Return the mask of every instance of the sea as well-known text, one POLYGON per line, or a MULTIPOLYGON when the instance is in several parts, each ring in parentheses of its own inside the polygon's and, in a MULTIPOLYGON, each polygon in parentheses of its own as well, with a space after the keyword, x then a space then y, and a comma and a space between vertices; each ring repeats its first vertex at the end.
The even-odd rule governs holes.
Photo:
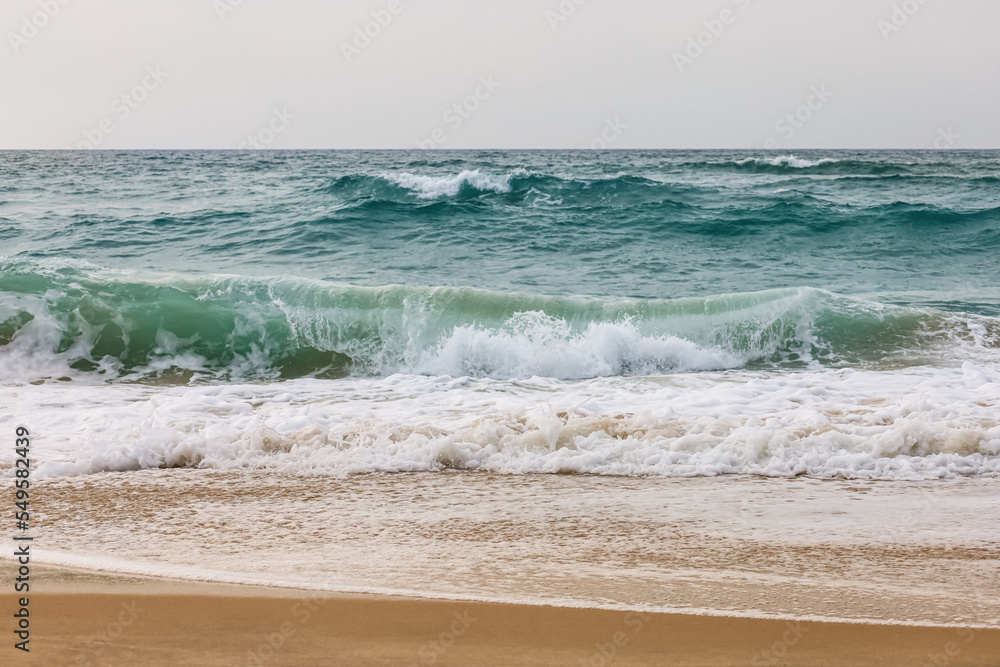
POLYGON ((15 428, 31 431, 37 557, 53 564, 126 573, 325 590, 687 613, 941 625, 1000 626, 1000 172, 997 151, 392 151, 0 151, 0 435, 0 476, 13 488, 15 428))

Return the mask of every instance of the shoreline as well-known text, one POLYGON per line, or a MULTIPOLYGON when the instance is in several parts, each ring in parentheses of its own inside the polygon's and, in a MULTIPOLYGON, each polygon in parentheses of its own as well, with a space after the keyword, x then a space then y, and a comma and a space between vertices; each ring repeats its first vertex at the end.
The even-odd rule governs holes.
MULTIPOLYGON (((342 665, 536 665, 677 665, 713 667, 744 665, 793 665, 804 667, 837 664, 919 667, 947 657, 950 667, 995 665, 1000 654, 1000 628, 978 629, 759 619, 423 599, 279 589, 112 574, 37 564, 31 572, 39 578, 32 600, 32 652, 25 654, 5 645, 0 654, 16 659, 8 664, 125 665, 342 665)), ((1 596, 4 609, 13 609, 15 596, 5 591, 1 596)))
MULTIPOLYGON (((939 623, 882 618, 849 618, 830 616, 779 614, 706 608, 648 608, 579 603, 573 604, 563 600, 523 600, 496 598, 487 596, 466 596, 435 592, 325 588, 290 582, 262 583, 245 580, 201 579, 167 575, 95 568, 33 560, 31 567, 36 577, 39 570, 50 577, 41 584, 42 594, 92 594, 105 592, 108 587, 117 588, 117 593, 141 595, 207 595, 223 597, 254 597, 284 599, 320 598, 337 599, 362 599, 499 605, 560 610, 577 610, 626 614, 656 614, 673 616, 775 622, 966 630, 1000 630, 1000 626, 977 623, 939 623)), ((13 580, 13 559, 0 555, 0 572, 5 580, 13 580)))
MULTIPOLYGON (((654 614, 737 620, 917 628, 965 630, 1000 630, 1000 626, 977 623, 937 623, 874 618, 848 618, 807 615, 775 614, 702 608, 679 609, 667 607, 658 609, 594 604, 571 604, 565 601, 547 600, 514 600, 430 592, 321 588, 287 582, 274 584, 210 579, 198 579, 175 576, 94 568, 33 560, 31 568, 36 577, 39 571, 50 577, 41 582, 42 594, 98 594, 111 587, 121 594, 148 595, 206 595, 222 597, 251 597, 285 599, 323 598, 330 599, 403 600, 413 602, 436 602, 514 606, 518 607, 577 610, 626 614, 654 614)), ((6 580, 13 580, 13 560, 0 555, 0 572, 6 580)))

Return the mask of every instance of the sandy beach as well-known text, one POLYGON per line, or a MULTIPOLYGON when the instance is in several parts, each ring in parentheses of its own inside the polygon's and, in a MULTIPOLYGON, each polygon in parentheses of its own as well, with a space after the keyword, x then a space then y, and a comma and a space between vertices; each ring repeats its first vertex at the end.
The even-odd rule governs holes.
POLYGON ((0 4, 8 49, 0 74, 6 98, 0 132, 0 519, 0 667, 1000 667, 1000 88, 983 84, 1000 66, 1000 1, 920 1, 461 2, 163 2, 16 0, 0 4))
MULTIPOLYGON (((486 476, 478 474, 364 476, 339 480, 195 470, 150 471, 40 479, 33 488, 41 506, 31 576, 31 654, 4 647, 2 665, 290 665, 541 665, 609 667, 615 665, 752 666, 869 665, 990 667, 1000 665, 1000 630, 997 623, 995 522, 989 518, 990 485, 975 479, 931 486, 811 480, 701 480, 613 479, 583 476, 486 476), (951 518, 973 512, 981 520, 956 524, 951 518), (810 517, 822 517, 824 532, 818 535, 810 517)), ((13 562, 0 559, 1 578, 14 581, 13 562)), ((9 587, 0 603, 11 614, 18 607, 9 587)))
MULTIPOLYGON (((603 611, 598 610, 358 596, 328 596, 300 591, 195 583, 113 575, 49 567, 36 567, 40 590, 32 599, 32 635, 30 655, 3 648, 4 665, 284 665, 302 667, 313 665, 494 665, 498 666, 655 665, 711 666, 762 665, 950 666, 987 667, 1000 664, 1000 631, 786 621, 603 611)), ((12 595, 3 595, 3 609, 13 608, 12 595)))

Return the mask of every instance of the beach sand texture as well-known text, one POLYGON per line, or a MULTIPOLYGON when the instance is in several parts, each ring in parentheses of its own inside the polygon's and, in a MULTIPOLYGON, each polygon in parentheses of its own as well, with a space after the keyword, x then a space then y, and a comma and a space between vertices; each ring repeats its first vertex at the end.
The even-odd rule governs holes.
MULTIPOLYGON (((494 666, 673 665, 691 667, 763 665, 807 667, 837 665, 900 667, 946 664, 952 667, 989 667, 1000 664, 1000 629, 959 629, 746 619, 362 596, 329 596, 294 591, 106 575, 54 568, 39 568, 38 575, 45 580, 31 602, 35 621, 31 654, 16 654, 10 646, 4 646, 0 658, 7 665, 205 666, 268 665, 296 667, 341 665, 410 667, 414 665, 494 666)), ((13 608, 12 595, 0 597, 4 609, 13 608)))

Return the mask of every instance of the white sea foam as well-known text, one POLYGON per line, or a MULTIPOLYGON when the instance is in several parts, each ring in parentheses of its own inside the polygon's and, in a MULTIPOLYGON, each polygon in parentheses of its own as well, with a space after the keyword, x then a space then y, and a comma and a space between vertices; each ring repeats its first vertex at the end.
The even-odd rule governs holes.
POLYGON ((432 176, 415 174, 406 172, 393 174, 384 174, 383 178, 393 183, 416 193, 420 198, 431 199, 458 195, 464 187, 470 187, 481 192, 507 193, 511 191, 511 180, 514 174, 495 175, 481 172, 481 170, 464 170, 460 174, 451 176, 432 176))
MULTIPOLYGON (((388 375, 399 373, 506 378, 527 378, 536 375, 562 379, 728 369, 742 366, 752 359, 771 356, 794 335, 804 347, 812 341, 811 329, 818 293, 807 290, 769 296, 714 313, 672 315, 663 321, 643 322, 627 316, 602 321, 576 322, 529 309, 491 323, 476 322, 476 313, 450 312, 425 294, 402 297, 397 305, 371 309, 339 307, 335 299, 329 306, 288 302, 271 288, 269 298, 234 312, 231 337, 255 341, 251 347, 236 351, 223 365, 198 353, 199 336, 182 339, 162 328, 155 331, 155 345, 142 349, 143 363, 126 368, 123 360, 110 355, 98 360, 101 379, 138 379, 173 369, 210 377, 238 380, 276 378, 280 374, 275 362, 284 351, 306 348, 339 353, 351 358, 353 373, 388 375), (674 334, 657 333, 657 327, 676 330, 674 334), (284 327, 288 333, 278 337, 273 334, 284 327)), ((0 381, 25 383, 47 378, 94 376, 93 371, 78 371, 74 365, 82 359, 90 362, 104 325, 91 325, 77 310, 62 313, 58 305, 66 300, 66 292, 53 289, 43 296, 0 293, 0 322, 18 317, 25 320, 8 344, 0 346, 0 381)), ((221 299, 227 311, 240 296, 232 283, 222 283, 225 289, 209 286, 197 301, 221 299)), ((124 314, 114 319, 127 347, 130 334, 138 325, 133 315, 124 314)), ((454 298, 442 295, 442 304, 454 298)), ((216 347, 232 343, 219 340, 216 347)))
POLYGON ((537 312, 519 313, 498 329, 471 325, 458 327, 436 347, 426 350, 408 369, 414 372, 438 375, 514 378, 545 377, 565 379, 735 368, 744 364, 748 358, 717 348, 706 348, 674 336, 645 336, 630 321, 591 323, 584 332, 574 333, 567 321, 537 312))
POLYGON ((770 158, 762 158, 750 157, 739 160, 735 163, 739 165, 754 164, 764 164, 776 167, 806 168, 810 168, 826 164, 830 164, 840 162, 836 159, 824 158, 817 160, 809 160, 797 157, 794 155, 783 155, 770 158))
POLYGON ((0 383, 26 383, 56 378, 144 381, 165 376, 240 382, 306 376, 419 374, 505 378, 544 376, 563 380, 618 375, 628 376, 731 369, 759 363, 769 368, 817 368, 848 364, 861 368, 962 361, 995 363, 1000 343, 1000 319, 976 315, 897 307, 809 288, 669 300, 604 299, 506 294, 468 289, 403 287, 363 288, 290 278, 250 280, 226 275, 186 281, 171 275, 124 279, 89 275, 79 283, 52 279, 44 292, 0 292, 0 383))
POLYGON ((0 429, 26 422, 47 433, 37 475, 44 476, 182 466, 267 469, 328 475, 360 473, 474 469, 508 473, 583 473, 605 475, 702 476, 729 474, 885 479, 927 479, 1000 474, 1000 376, 995 369, 966 364, 963 369, 923 369, 893 372, 829 371, 756 377, 750 374, 686 375, 656 380, 614 378, 569 382, 538 378, 524 382, 399 375, 379 380, 316 381, 305 380, 267 385, 234 385, 205 387, 93 386, 56 384, 0 388, 0 429))

